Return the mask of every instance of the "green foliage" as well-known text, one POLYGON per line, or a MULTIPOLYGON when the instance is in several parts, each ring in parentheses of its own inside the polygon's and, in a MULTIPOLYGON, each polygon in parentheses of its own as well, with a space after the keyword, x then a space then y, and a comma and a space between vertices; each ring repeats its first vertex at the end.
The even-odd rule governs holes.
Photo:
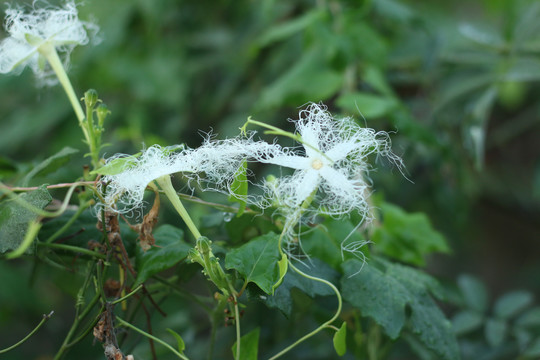
POLYGON ((336 352, 339 356, 343 356, 346 352, 346 344, 347 326, 346 322, 344 322, 337 332, 334 334, 333 341, 334 347, 336 351, 336 352))
POLYGON ((141 284, 154 275, 173 266, 186 258, 191 248, 192 247, 183 241, 184 234, 182 230, 166 224, 156 229, 153 233, 156 242, 154 246, 145 252, 139 247, 137 247, 136 254, 136 261, 137 277, 134 285, 141 284))
POLYGON ((114 159, 110 161, 105 165, 97 169, 92 171, 91 174, 104 175, 113 175, 118 174, 136 164, 136 157, 142 153, 138 153, 131 156, 123 157, 114 159))
POLYGON ((235 269, 243 278, 246 283, 253 282, 262 290, 268 294, 273 294, 275 286, 280 282, 284 275, 280 269, 279 262, 281 258, 278 247, 279 235, 270 233, 254 239, 238 248, 232 250, 227 253, 225 260, 225 267, 228 269, 235 269))
MULTIPOLYGON (((299 290, 312 298, 319 296, 326 296, 333 295, 332 290, 325 285, 318 282, 311 281, 299 275, 293 271, 288 271, 285 275, 281 284, 277 288, 272 296, 268 296, 257 294, 252 296, 261 301, 271 308, 276 308, 289 318, 292 314, 293 310, 293 289, 299 290)), ((298 264, 296 265, 303 271, 305 271, 314 276, 334 282, 337 280, 337 273, 325 263, 314 258, 310 261, 311 265, 309 266, 298 264)))
MULTIPOLYGON (((89 163, 80 130, 59 87, 35 88, 28 69, 20 77, 0 76, 0 180, 10 187, 85 181, 61 215, 45 220, 4 194, 0 199, 0 253, 8 254, 19 248, 32 220, 41 229, 27 252, 35 257, 0 263, 4 291, 0 291, 1 344, 15 343, 42 313, 75 303, 74 332, 47 324, 33 339, 39 346, 22 345, 12 356, 24 358, 51 357, 58 351, 65 358, 94 359, 103 350, 91 346, 93 330, 105 305, 144 284, 145 289, 115 305, 115 314, 159 337, 168 329, 188 358, 229 358, 235 322, 241 322, 241 360, 261 358, 334 315, 335 298, 331 288, 287 270, 287 258, 280 256, 276 242, 284 224, 278 214, 245 205, 248 188, 246 166, 241 166, 232 185, 238 216, 228 220, 234 209, 219 198, 200 192, 196 183, 174 183, 178 190, 196 196, 185 206, 208 239, 198 241, 200 262, 193 265, 185 259, 193 246, 185 242, 181 222, 162 205, 157 224, 146 222, 158 245, 144 253, 136 241, 139 234, 127 225, 140 222, 148 207, 103 224, 94 207, 96 175, 114 175, 135 164, 140 149, 158 142, 164 146, 184 142, 194 148, 202 139, 195 132, 216 129, 220 138, 235 135, 247 116, 285 128, 287 118, 297 118, 298 108, 307 101, 324 102, 332 111, 357 118, 360 124, 392 132, 393 151, 403 158, 410 183, 377 158, 373 163, 379 170, 359 173, 387 203, 374 202, 371 224, 361 224, 354 213, 347 219, 316 218, 298 228, 300 254, 292 252, 308 265, 294 264, 307 273, 341 285, 345 302, 332 350, 328 328, 282 357, 324 359, 341 355, 363 359, 509 359, 535 359, 540 357, 540 310, 535 302, 538 247, 536 243, 540 173, 537 155, 540 64, 540 5, 533 0, 466 2, 406 2, 402 0, 344 1, 239 1, 233 8, 227 2, 119 1, 94 0, 77 9, 98 19, 103 40, 97 47, 80 47, 73 52, 70 74, 79 99, 88 87, 96 88, 109 107, 92 102, 94 129, 109 145, 105 157, 119 152, 130 154, 89 173, 82 167, 89 163), (486 285, 474 276, 458 276, 456 289, 452 280, 465 268, 493 276, 486 285), (239 284, 246 285, 246 295, 230 299, 239 284), (431 271, 447 279, 443 287, 430 275, 431 271), (235 314, 234 303, 246 311, 244 316, 235 314), (453 317, 449 328, 441 309, 453 317), (490 299, 494 287, 501 297, 490 299), (158 320, 161 310, 169 316, 158 320), (138 274, 130 275, 130 263, 138 274), (527 289, 508 292, 509 287, 527 289)), ((57 207, 66 191, 24 188, 18 199, 36 208, 57 207)), ((143 358, 153 358, 151 347, 129 331, 118 333, 119 348, 143 358)), ((56 311, 64 324, 74 321, 73 313, 56 311)), ((175 358, 156 349, 158 359, 175 358)))
POLYGON ((65 165, 72 157, 72 156, 79 151, 70 147, 64 147, 61 151, 46 159, 33 168, 23 179, 21 182, 22 186, 27 186, 31 179, 49 174, 56 171, 65 165))
POLYGON ((457 342, 451 330, 451 325, 429 295, 433 280, 423 274, 416 276, 418 270, 391 263, 383 263, 380 269, 371 264, 363 264, 356 260, 349 260, 343 264, 344 276, 341 280, 344 298, 361 311, 362 315, 371 317, 376 322, 382 326, 386 334, 395 340, 406 325, 417 336, 424 346, 444 359, 459 359, 459 352, 457 342), (409 318, 406 313, 406 306, 412 310, 409 318))
POLYGON ((185 343, 181 336, 173 330, 171 329, 167 329, 167 330, 177 341, 178 345, 178 349, 179 353, 183 353, 185 349, 185 343))
MULTIPOLYGON (((241 345, 241 350, 239 360, 258 360, 258 345, 259 341, 260 329, 256 328, 250 332, 245 335, 241 337, 240 341, 241 345)), ((232 347, 233 356, 236 358, 237 351, 236 342, 232 347)))
MULTIPOLYGON (((15 250, 20 246, 26 234, 29 222, 36 220, 39 216, 31 208, 42 210, 51 202, 52 198, 46 188, 42 187, 36 190, 18 195, 16 199, 5 200, 0 205, 0 253, 5 253, 10 250, 15 250)), ((27 248, 26 253, 33 253, 35 249, 31 246, 27 248)))
POLYGON ((422 213, 418 213, 408 214, 397 206, 385 203, 380 206, 383 222, 382 226, 377 228, 373 234, 372 240, 378 245, 378 249, 385 254, 398 260, 415 265, 425 265, 425 257, 434 252, 449 252, 449 249, 443 236, 432 227, 427 216, 422 213))
POLYGON ((503 354, 507 357, 512 358, 522 357, 526 359, 531 359, 538 355, 537 340, 540 336, 540 312, 538 307, 533 307, 533 297, 530 292, 521 290, 508 292, 504 294, 495 301, 491 309, 489 305, 489 296, 484 284, 478 279, 469 275, 461 275, 458 280, 459 290, 459 299, 462 303, 461 308, 452 319, 454 331, 463 344, 467 346, 464 350, 468 359, 488 353, 492 354, 492 358, 497 358, 497 354, 503 354))
POLYGON ((248 193, 247 170, 247 161, 244 161, 236 172, 234 180, 230 187, 232 193, 229 197, 229 201, 239 202, 239 207, 238 212, 236 216, 239 217, 244 213, 246 206, 247 197, 248 193))

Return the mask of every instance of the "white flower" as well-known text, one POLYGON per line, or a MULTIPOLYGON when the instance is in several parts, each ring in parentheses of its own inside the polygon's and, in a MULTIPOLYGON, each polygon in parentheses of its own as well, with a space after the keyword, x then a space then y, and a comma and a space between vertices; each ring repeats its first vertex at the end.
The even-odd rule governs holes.
MULTIPOLYGON (((151 182, 163 176, 180 172, 190 172, 195 170, 196 166, 191 155, 191 150, 184 150, 179 153, 173 153, 171 149, 165 149, 157 145, 155 145, 143 151, 142 156, 136 157, 127 157, 126 166, 123 171, 117 174, 104 176, 102 180, 106 187, 104 201, 104 205, 110 210, 121 212, 127 212, 139 207, 142 205, 145 190, 151 182)), ((122 155, 117 155, 108 159, 108 163, 116 161, 120 158, 126 158, 122 155)))
POLYGON ((34 9, 29 13, 25 13, 22 8, 11 8, 6 11, 5 29, 11 35, 0 43, 0 73, 7 73, 11 72, 20 73, 25 66, 29 66, 44 85, 52 85, 57 82, 53 77, 53 71, 46 63, 44 57, 50 56, 51 52, 57 49, 62 55, 62 61, 65 67, 69 64, 69 55, 76 45, 86 45, 90 39, 89 32, 92 36, 99 30, 96 24, 80 21, 75 3, 72 1, 65 4, 64 8, 48 8, 34 9))
POLYGON ((265 158, 258 158, 260 162, 275 164, 296 170, 292 175, 265 182, 266 190, 282 209, 283 213, 290 214, 300 208, 307 199, 315 205, 315 212, 335 216, 347 214, 355 210, 366 217, 369 207, 367 202, 368 186, 365 179, 370 168, 367 157, 372 154, 387 156, 400 167, 402 161, 391 152, 389 135, 385 132, 377 132, 372 129, 360 127, 351 118, 334 119, 323 105, 311 104, 307 109, 300 112, 300 118, 296 123, 296 129, 301 137, 305 155, 299 155, 295 149, 285 148, 278 154, 274 153, 265 158))
POLYGON ((228 191, 237 171, 245 159, 250 155, 261 153, 269 153, 273 146, 264 142, 255 142, 251 139, 232 139, 213 141, 208 137, 200 147, 196 149, 183 148, 179 153, 172 148, 163 148, 157 145, 152 146, 144 151, 139 157, 116 155, 107 160, 107 164, 121 161, 126 165, 121 172, 113 175, 107 175, 102 178, 102 182, 106 184, 104 204, 108 209, 120 212, 128 212, 142 205, 145 190, 150 183, 166 175, 182 172, 187 180, 206 184, 204 190, 228 191))

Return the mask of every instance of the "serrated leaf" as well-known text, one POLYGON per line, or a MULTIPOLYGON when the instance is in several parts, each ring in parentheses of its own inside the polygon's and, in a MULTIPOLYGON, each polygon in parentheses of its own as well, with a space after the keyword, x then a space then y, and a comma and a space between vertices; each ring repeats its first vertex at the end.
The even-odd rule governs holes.
POLYGON ((72 148, 68 147, 64 147, 62 150, 48 158, 43 161, 36 166, 26 175, 22 181, 22 186, 27 186, 30 180, 35 177, 42 176, 49 174, 54 172, 67 163, 75 153, 79 152, 79 150, 72 148))
POLYGON ((344 272, 344 276, 342 279, 342 294, 344 299, 360 310, 363 316, 368 316, 374 319, 384 329, 385 333, 393 339, 397 338, 402 329, 405 324, 405 305, 410 301, 410 295, 407 289, 401 284, 394 279, 385 275, 382 271, 369 264, 363 264, 356 260, 349 260, 342 265, 344 272), (362 271, 358 272, 361 267, 362 271))
POLYGON ((458 313, 453 317, 452 322, 452 328, 454 332, 457 336, 473 331, 477 329, 482 325, 483 321, 483 316, 479 313, 472 311, 466 310, 458 313))
MULTIPOLYGON (((260 328, 257 328, 240 338, 240 355, 239 360, 258 360, 258 345, 260 332, 260 328)), ((236 350, 237 352, 236 341, 232 347, 233 356, 236 360, 236 350)))
POLYGON ((377 249, 389 256, 404 262, 420 266, 425 265, 425 257, 434 252, 449 252, 449 249, 443 236, 433 228, 427 216, 423 213, 407 213, 399 207, 387 203, 383 203, 380 208, 383 216, 382 226, 377 227, 372 237, 373 242, 377 244, 377 249))
POLYGON ((275 284, 279 282, 281 277, 280 272, 279 262, 281 258, 278 247, 279 235, 273 233, 269 233, 253 239, 240 247, 232 250, 227 253, 225 259, 225 267, 228 269, 233 269, 243 276, 247 283, 253 282, 267 294, 273 294, 275 284))
POLYGON ((185 344, 181 336, 173 330, 169 328, 165 329, 172 335, 174 336, 177 341, 178 347, 178 351, 183 354, 183 352, 185 349, 185 344))
POLYGON ((370 263, 364 264, 357 260, 349 260, 343 264, 344 276, 342 280, 342 294, 344 299, 360 310, 363 316, 369 316, 382 327, 385 333, 393 339, 397 338, 405 325, 406 321, 406 307, 411 308, 411 315, 408 323, 412 331, 427 348, 438 354, 441 358, 451 360, 459 358, 459 351, 456 339, 452 332, 450 323, 428 294, 427 289, 423 286, 408 278, 402 266, 394 268, 394 264, 386 263, 382 270, 377 268, 370 263), (364 266, 360 272, 357 270, 362 266, 364 266))
MULTIPOLYGON (((24 239, 27 232, 28 224, 39 217, 34 212, 22 206, 14 200, 4 200, 0 205, 0 253, 4 253, 8 251, 18 249, 24 239)), ((18 195, 19 199, 39 209, 44 209, 50 202, 52 198, 46 189, 43 187, 34 191, 18 195)), ((33 246, 29 246, 25 253, 33 253, 33 246)))
POLYGON ((246 206, 247 196, 248 192, 247 169, 247 160, 244 160, 236 172, 234 176, 234 180, 230 187, 231 194, 229 197, 229 201, 236 202, 240 204, 236 217, 240 217, 244 213, 246 206))
POLYGON ((368 119, 379 118, 389 114, 396 108, 398 104, 395 99, 363 92, 354 92, 352 93, 345 93, 337 98, 336 102, 339 107, 350 114, 361 114, 361 116, 368 119))
MULTIPOLYGON (((258 300, 262 301, 269 307, 278 309, 289 318, 291 316, 293 303, 291 292, 295 288, 313 298, 316 296, 327 296, 335 294, 330 287, 322 283, 305 278, 294 271, 288 271, 284 277, 281 285, 277 288, 272 296, 266 296, 256 295, 258 300)), ((337 273, 325 263, 316 258, 311 258, 309 267, 301 264, 294 265, 307 274, 321 278, 329 281, 335 283, 337 278, 337 273)))
POLYGON ((504 341, 506 334, 507 329, 507 325, 506 321, 499 319, 488 319, 485 326, 484 331, 486 339, 488 343, 491 347, 496 347, 500 345, 504 341))
POLYGON ((348 323, 344 322, 337 332, 334 334, 333 338, 333 342, 334 348, 339 356, 343 356, 346 352, 346 342, 347 328, 347 324, 348 323))
POLYGON ((509 293, 505 294, 497 300, 494 306, 494 312, 496 316, 507 319, 516 315, 533 303, 533 297, 531 293, 526 291, 514 291, 509 293))
POLYGON ((39 231, 41 227, 41 223, 37 220, 31 220, 28 225, 27 231, 24 238, 19 247, 6 255, 6 259, 13 259, 19 257, 28 251, 28 250, 33 243, 36 238, 39 231))
POLYGON ((157 228, 153 233, 154 237, 156 241, 155 246, 145 252, 139 247, 137 247, 136 254, 136 261, 137 277, 134 286, 142 283, 152 276, 160 272, 173 266, 187 257, 189 251, 192 247, 183 241, 183 231, 170 225, 165 224, 157 228))
POLYGON ((488 302, 488 297, 487 290, 485 286, 481 281, 474 277, 469 275, 460 275, 457 282, 458 286, 461 291, 465 305, 471 309, 481 313, 485 312, 487 310, 488 302))

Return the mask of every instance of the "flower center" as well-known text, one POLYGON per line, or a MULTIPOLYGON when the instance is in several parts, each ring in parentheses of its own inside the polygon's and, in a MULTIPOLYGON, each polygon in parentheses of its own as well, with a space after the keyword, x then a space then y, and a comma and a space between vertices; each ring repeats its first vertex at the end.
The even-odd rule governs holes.
POLYGON ((320 170, 323 166, 323 162, 319 159, 314 159, 311 164, 314 169, 316 170, 320 170))

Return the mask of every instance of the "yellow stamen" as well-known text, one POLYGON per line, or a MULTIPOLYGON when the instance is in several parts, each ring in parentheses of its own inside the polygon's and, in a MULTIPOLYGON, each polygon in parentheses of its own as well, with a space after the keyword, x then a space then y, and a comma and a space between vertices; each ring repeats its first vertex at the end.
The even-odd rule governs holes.
POLYGON ((316 170, 320 170, 323 166, 323 162, 319 159, 314 159, 311 164, 314 169, 316 170))

